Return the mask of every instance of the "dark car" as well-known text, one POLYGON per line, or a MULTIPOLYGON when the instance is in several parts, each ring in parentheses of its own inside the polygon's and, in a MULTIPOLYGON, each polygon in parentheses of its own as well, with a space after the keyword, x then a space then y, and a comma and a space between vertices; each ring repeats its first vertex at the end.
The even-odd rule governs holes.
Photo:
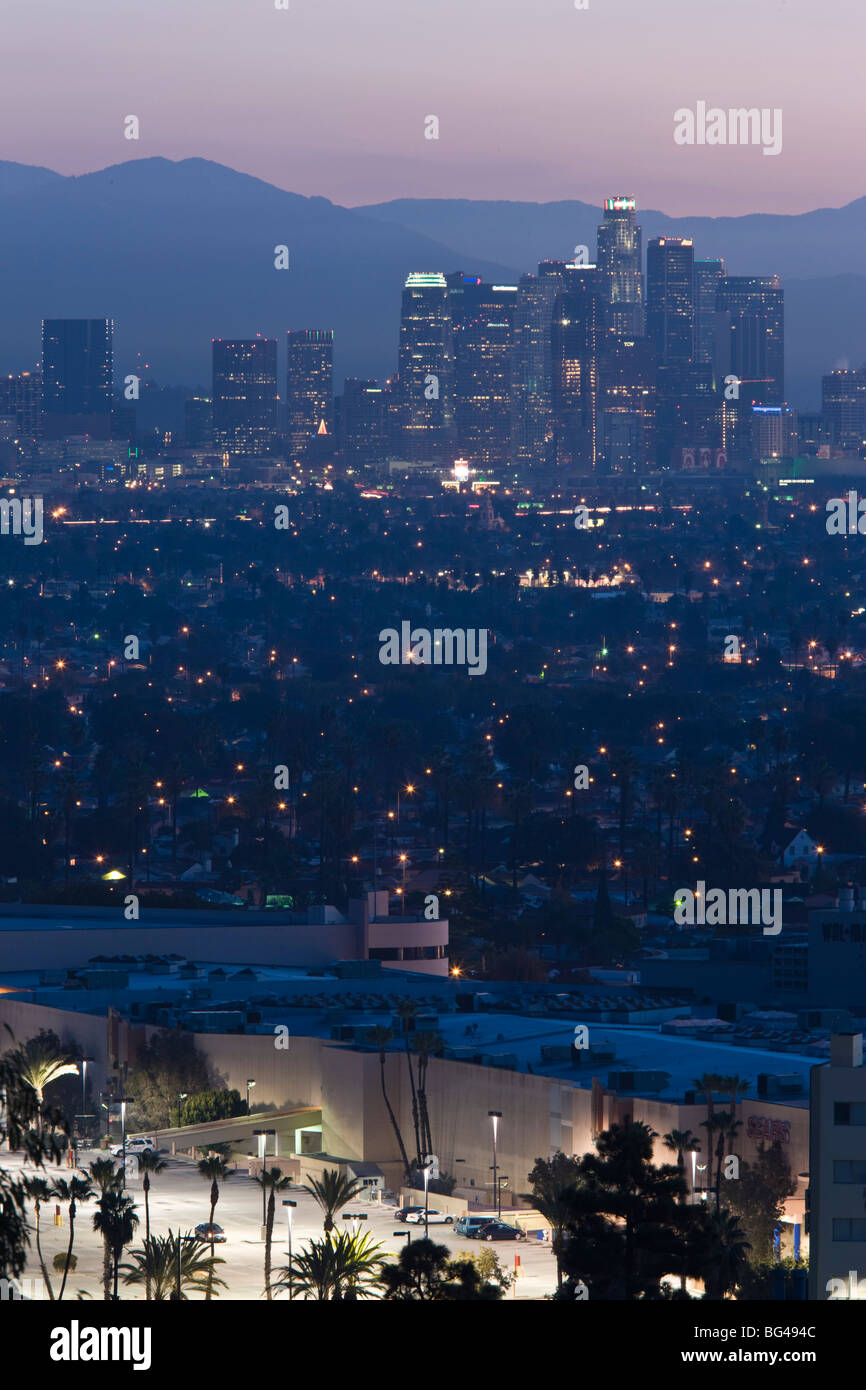
POLYGON ((399 1221, 405 1221, 410 1214, 423 1213, 425 1209, 423 1205, 406 1205, 398 1208, 395 1213, 395 1219, 399 1221))
POLYGON ((462 1236, 469 1238, 477 1238, 481 1230, 491 1223, 491 1218, 484 1216, 475 1216, 463 1215, 456 1221, 455 1231, 462 1236))
POLYGON ((198 1241, 210 1243, 212 1239, 214 1243, 224 1243, 226 1240, 226 1235, 222 1227, 215 1223, 211 1226, 211 1224, 206 1222, 200 1224, 195 1227, 195 1236, 198 1241))
POLYGON ((478 1238, 485 1241, 508 1240, 515 1240, 522 1241, 526 1240, 526 1232, 509 1224, 497 1220, 488 1222, 476 1233, 478 1238))

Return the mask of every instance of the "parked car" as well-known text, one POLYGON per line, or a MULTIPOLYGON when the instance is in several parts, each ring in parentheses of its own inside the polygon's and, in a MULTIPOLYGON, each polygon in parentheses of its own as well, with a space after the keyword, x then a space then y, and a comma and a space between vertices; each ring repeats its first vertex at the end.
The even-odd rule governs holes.
POLYGON ((424 1206, 405 1205, 398 1208, 395 1213, 395 1219, 399 1221, 405 1221, 409 1218, 410 1214, 420 1212, 423 1214, 424 1206))
MULTIPOLYGON (((126 1155, 136 1155, 146 1151, 157 1152, 157 1146, 152 1137, 130 1138, 126 1143, 126 1155)), ((122 1157, 124 1150, 123 1144, 116 1144, 111 1147, 110 1152, 113 1157, 122 1157)))
POLYGON ((466 1215, 459 1217, 455 1225, 455 1231, 462 1236, 469 1238, 473 1238, 477 1237, 481 1229, 490 1223, 491 1219, 489 1216, 475 1216, 466 1215))
POLYGON ((487 1222, 478 1233, 478 1238, 486 1241, 507 1240, 525 1241, 527 1237, 526 1232, 507 1223, 496 1220, 487 1222))
POLYGON ((226 1240, 226 1235, 222 1227, 215 1223, 211 1226, 211 1224, 206 1222, 198 1224, 195 1228, 195 1235, 198 1240, 208 1243, 213 1239, 214 1243, 224 1243, 226 1240))
POLYGON ((407 1222, 419 1224, 440 1224, 453 1224, 454 1218, 452 1214, 441 1212, 430 1208, 426 1213, 423 1207, 409 1213, 405 1218, 407 1222))

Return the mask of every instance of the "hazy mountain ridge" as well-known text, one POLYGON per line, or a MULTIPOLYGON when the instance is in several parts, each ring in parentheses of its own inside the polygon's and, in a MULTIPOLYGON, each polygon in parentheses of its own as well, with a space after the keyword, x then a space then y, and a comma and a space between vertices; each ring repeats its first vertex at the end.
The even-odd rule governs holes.
MULTIPOLYGON (((355 209, 290 192, 207 160, 148 158, 128 161, 100 171, 69 177, 38 167, 0 161, 0 371, 20 370, 38 360, 42 316, 114 316, 118 374, 145 360, 158 381, 190 383, 209 379, 209 339, 218 336, 282 335, 289 326, 334 328, 337 389, 344 375, 385 376, 396 367, 401 286, 409 270, 462 270, 509 283, 544 258, 569 258, 580 243, 594 251, 600 209, 585 202, 534 203, 404 199, 355 209), (288 244, 292 267, 283 273, 273 269, 274 246, 288 244)), ((839 208, 794 215, 757 214, 734 218, 674 218, 650 209, 639 211, 645 241, 658 234, 692 235, 698 256, 725 255, 730 273, 782 274, 787 292, 788 397, 796 404, 817 404, 822 372, 866 360, 866 276, 860 273, 866 236, 866 197, 839 208)))

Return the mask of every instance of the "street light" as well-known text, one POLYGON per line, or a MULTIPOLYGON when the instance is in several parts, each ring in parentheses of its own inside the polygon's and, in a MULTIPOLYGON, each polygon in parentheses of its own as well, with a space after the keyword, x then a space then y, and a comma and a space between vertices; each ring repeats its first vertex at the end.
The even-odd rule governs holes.
POLYGON ((87 1068, 92 1058, 85 1057, 81 1059, 82 1077, 82 1114, 86 1109, 86 1084, 87 1068))
POLYGON ((400 1237, 404 1236, 407 1237, 407 1244, 411 1244, 412 1233, 411 1232, 411 1228, 407 1227, 402 1230, 393 1231, 392 1234, 395 1237, 400 1237))
POLYGON ((424 1213, 425 1239, 428 1238, 429 1200, 429 1179, 432 1163, 429 1159, 423 1169, 425 1193, 425 1209, 424 1213))
POLYGON ((255 1079, 246 1079, 247 1105, 247 1113, 250 1114, 250 1091, 255 1087, 256 1083, 255 1079))
POLYGON ((185 1093, 178 1091, 178 1128, 182 1127, 182 1115, 181 1111, 182 1103, 188 1097, 188 1093, 185 1093))
POLYGON ((126 1128, 127 1106, 129 1098, 125 1097, 115 1097, 116 1101, 120 1104, 122 1129, 122 1186, 126 1187, 126 1128))
POLYGON ((355 1223, 353 1229, 352 1233, 353 1239, 357 1237, 359 1228, 357 1224, 368 1219, 368 1213, 344 1213, 344 1219, 355 1223))
POLYGON ((292 1263, 293 1241, 293 1211, 297 1205, 296 1201, 289 1199, 283 1199, 282 1204, 286 1209, 288 1242, 289 1270, 288 1287, 290 1301, 292 1297, 292 1263))
MULTIPOLYGON (((262 1176, 264 1179, 264 1160, 266 1156, 267 1142, 268 1136, 272 1136, 276 1134, 276 1130, 272 1128, 268 1129, 254 1130, 253 1135, 259 1139, 259 1152, 258 1156, 262 1163, 262 1176)), ((262 1221, 262 1226, 266 1226, 266 1191, 264 1181, 262 1183, 262 1204, 263 1208, 262 1221)))
POLYGON ((497 1155, 498 1121, 502 1118, 502 1112, 491 1110, 487 1112, 492 1121, 493 1137, 493 1163, 492 1167, 493 1175, 493 1183, 495 1191, 497 1212, 497 1218, 501 1220, 501 1205, 499 1185, 497 1181, 497 1170, 498 1172, 497 1155))

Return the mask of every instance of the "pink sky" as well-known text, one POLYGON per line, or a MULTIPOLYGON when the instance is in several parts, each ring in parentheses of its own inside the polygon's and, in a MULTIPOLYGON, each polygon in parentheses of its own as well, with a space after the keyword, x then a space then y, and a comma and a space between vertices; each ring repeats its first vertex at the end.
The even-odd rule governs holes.
POLYGON ((0 157, 77 174, 145 155, 211 158, 297 192, 351 205, 406 196, 552 200, 576 198, 595 203, 612 190, 628 190, 646 205, 677 215, 794 212, 847 202, 863 194, 862 54, 866 49, 866 6, 853 0, 589 0, 589 10, 576 10, 573 0, 289 0, 289 11, 276 10, 274 0, 148 0, 147 4, 89 0, 82 6, 10 0, 4 11, 0 57, 0 157), (681 147, 673 142, 673 112, 700 100, 715 106, 782 108, 784 143, 778 158, 764 158, 759 148, 681 147), (141 141, 123 140, 123 118, 132 113, 141 119, 141 141), (439 116, 440 139, 424 140, 424 118, 439 116))

